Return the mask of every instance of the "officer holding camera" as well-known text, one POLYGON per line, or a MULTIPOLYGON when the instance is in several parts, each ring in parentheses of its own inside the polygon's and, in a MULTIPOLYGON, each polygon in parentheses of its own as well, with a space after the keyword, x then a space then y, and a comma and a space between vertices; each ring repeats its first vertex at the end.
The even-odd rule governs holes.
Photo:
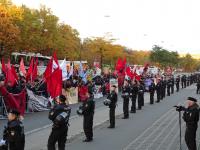
POLYGON ((108 95, 107 100, 109 101, 104 101, 104 105, 109 106, 110 110, 109 111, 110 125, 108 128, 115 128, 115 110, 117 102, 117 98, 116 87, 114 84, 111 88, 111 93, 108 95))
MULTIPOLYGON (((25 145, 25 141, 24 128, 22 123, 19 118, 20 114, 18 111, 13 109, 14 110, 10 110, 8 114, 8 119, 7 128, 6 126, 3 135, 3 141, 5 141, 0 148, 3 150, 24 150, 25 145)), ((2 141, 1 143, 3 143, 2 141)))
POLYGON ((197 103, 196 104, 197 100, 196 99, 192 97, 188 97, 187 102, 187 108, 186 108, 182 106, 175 106, 177 107, 176 110, 179 111, 184 111, 183 115, 183 119, 186 123, 185 140, 186 143, 189 150, 197 150, 196 143, 196 132, 198 127, 199 115, 199 107, 197 103))
POLYGON ((61 150, 65 150, 65 142, 66 144, 68 130, 70 113, 71 113, 71 109, 66 103, 66 98, 64 95, 60 95, 58 100, 58 104, 53 107, 54 108, 50 110, 49 115, 49 119, 52 120, 53 124, 52 131, 49 137, 48 142, 48 150, 56 150, 55 145, 57 141, 58 143, 58 149, 61 150))

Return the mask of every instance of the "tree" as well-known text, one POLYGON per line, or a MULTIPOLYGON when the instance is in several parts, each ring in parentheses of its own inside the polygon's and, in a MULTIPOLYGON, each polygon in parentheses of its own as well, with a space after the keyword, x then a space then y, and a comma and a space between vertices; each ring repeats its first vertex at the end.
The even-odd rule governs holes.
POLYGON ((21 18, 21 9, 17 8, 18 7, 7 5, 10 4, 10 1, 3 0, 5 1, 0 1, 0 36, 1 52, 1 56, 3 55, 7 55, 12 51, 9 51, 15 49, 15 43, 20 40, 20 31, 18 27, 14 22, 16 20, 20 20, 21 18))
POLYGON ((150 55, 150 60, 154 63, 164 68, 168 66, 173 66, 173 67, 178 65, 179 60, 179 56, 177 52, 171 52, 167 50, 162 48, 162 47, 155 45, 154 44, 152 51, 150 55))

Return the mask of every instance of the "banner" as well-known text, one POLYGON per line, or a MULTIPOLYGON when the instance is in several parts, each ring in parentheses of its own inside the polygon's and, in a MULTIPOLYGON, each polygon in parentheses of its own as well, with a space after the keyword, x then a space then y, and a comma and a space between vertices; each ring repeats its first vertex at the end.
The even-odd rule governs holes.
POLYGON ((149 78, 148 78, 144 80, 145 90, 149 91, 149 87, 153 81, 149 78))
POLYGON ((99 98, 103 97, 102 90, 102 89, 101 85, 95 85, 94 90, 94 98, 98 99, 99 98))
POLYGON ((118 85, 118 80, 116 79, 110 79, 110 89, 114 84, 117 88, 116 89, 117 94, 119 92, 118 85))
POLYGON ((3 97, 4 95, 5 104, 8 110, 9 109, 15 109, 19 111, 21 113, 19 114, 23 116, 25 112, 26 100, 26 90, 24 89, 20 92, 22 93, 16 94, 9 93, 5 87, 0 87, 0 91, 2 95, 3 97))
POLYGON ((68 102, 69 100, 69 104, 74 104, 78 103, 78 88, 76 87, 77 88, 73 87, 71 88, 70 88, 66 91, 68 102))
POLYGON ((31 111, 38 111, 36 112, 48 110, 47 107, 49 100, 46 98, 45 97, 34 94, 33 91, 29 90, 30 89, 27 89, 28 99, 29 97, 28 102, 28 110, 31 111))

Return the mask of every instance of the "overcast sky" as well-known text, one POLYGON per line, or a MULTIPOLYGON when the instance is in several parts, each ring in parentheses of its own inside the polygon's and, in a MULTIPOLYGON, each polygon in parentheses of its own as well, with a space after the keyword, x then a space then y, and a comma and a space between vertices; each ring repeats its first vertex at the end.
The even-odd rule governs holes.
POLYGON ((78 30, 81 38, 90 37, 103 36, 110 32, 114 38, 118 39, 116 42, 134 49, 150 50, 154 44, 160 45, 170 50, 176 50, 181 53, 200 53, 200 0, 13 0, 14 3, 18 5, 24 4, 32 8, 39 8, 41 4, 45 5, 51 9, 55 15, 59 17, 61 22, 65 22, 78 30))

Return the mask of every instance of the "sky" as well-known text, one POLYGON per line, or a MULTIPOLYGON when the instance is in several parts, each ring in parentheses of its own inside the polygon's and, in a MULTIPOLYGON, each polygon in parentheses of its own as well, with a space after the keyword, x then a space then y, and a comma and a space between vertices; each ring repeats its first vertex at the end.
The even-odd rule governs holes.
POLYGON ((39 8, 41 4, 46 6, 52 10, 54 14, 60 18, 60 21, 70 25, 79 31, 81 38, 92 37, 106 36, 109 38, 115 38, 116 42, 134 50, 148 50, 152 49, 152 46, 156 44, 161 46, 169 50, 177 51, 180 53, 200 54, 200 0, 12 0, 14 4, 20 5, 24 4, 31 8, 39 8))

